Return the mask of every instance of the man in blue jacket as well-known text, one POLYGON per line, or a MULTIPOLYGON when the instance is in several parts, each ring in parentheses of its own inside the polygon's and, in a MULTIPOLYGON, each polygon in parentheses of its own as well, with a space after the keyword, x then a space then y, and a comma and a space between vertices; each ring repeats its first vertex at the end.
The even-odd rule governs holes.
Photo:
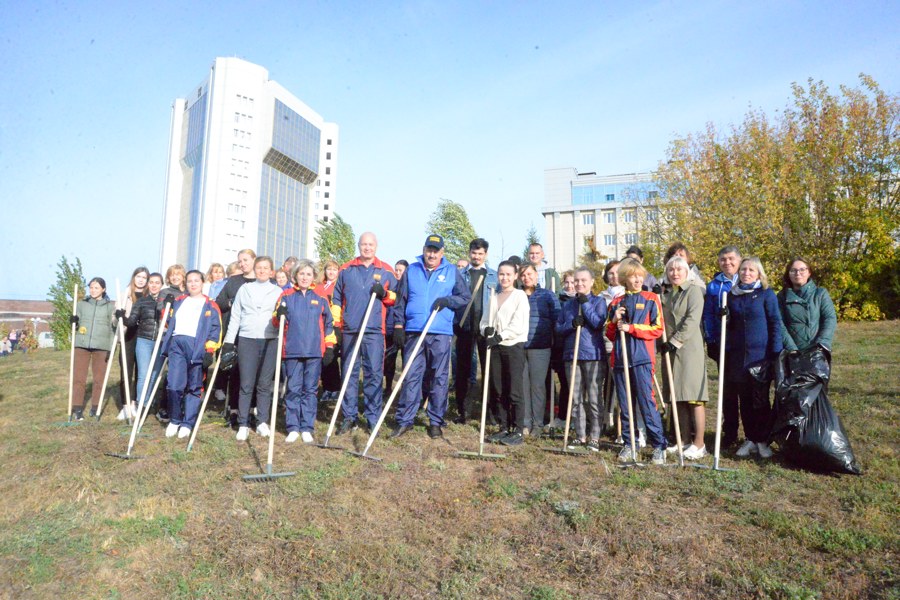
POLYGON ((457 410, 456 423, 466 423, 466 403, 473 367, 472 354, 477 343, 479 360, 483 371, 486 351, 485 339, 479 334, 479 325, 483 312, 487 308, 491 290, 498 287, 497 271, 487 266, 486 262, 489 245, 487 241, 481 238, 476 238, 469 243, 469 264, 460 271, 471 294, 471 300, 461 309, 456 311, 454 331, 456 338, 456 358, 455 391, 457 410))
POLYGON ((376 258, 377 240, 372 232, 364 232, 358 240, 359 256, 343 265, 340 270, 334 288, 332 307, 332 315, 335 327, 341 328, 341 345, 344 349, 343 378, 349 378, 342 404, 343 422, 337 434, 342 434, 355 429, 358 416, 358 392, 360 366, 364 373, 364 412, 369 430, 374 426, 382 411, 383 390, 382 385, 385 349, 385 322, 389 308, 394 305, 398 283, 391 266, 376 258), (359 335, 363 336, 359 353, 352 367, 348 369, 350 357, 359 335), (367 323, 362 323, 372 293, 377 297, 367 323))
POLYGON ((432 234, 426 238, 422 254, 407 269, 398 289, 395 310, 394 340, 403 346, 404 360, 413 360, 404 382, 396 413, 397 424, 390 437, 399 437, 411 429, 422 399, 423 380, 430 382, 429 403, 426 411, 429 419, 428 434, 431 438, 441 437, 448 400, 448 371, 453 333, 454 311, 460 310, 469 302, 471 295, 464 278, 455 265, 444 258, 444 240, 440 235, 432 234), (412 352, 431 315, 437 311, 417 354, 413 357, 412 352))

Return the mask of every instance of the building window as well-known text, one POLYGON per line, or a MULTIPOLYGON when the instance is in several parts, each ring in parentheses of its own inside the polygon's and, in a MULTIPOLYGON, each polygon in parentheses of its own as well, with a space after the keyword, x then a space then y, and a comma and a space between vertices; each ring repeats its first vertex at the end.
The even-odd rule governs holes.
POLYGON ((314 206, 315 210, 319 210, 319 203, 315 203, 314 206))
POLYGON ((638 237, 637 233, 630 233, 625 235, 625 243, 630 245, 639 243, 638 242, 638 237))
POLYGON ((325 198, 329 198, 330 196, 330 192, 325 192, 324 195, 325 198))
POLYGON ((330 160, 331 158, 331 152, 327 152, 326 155, 326 160, 330 160))
POLYGON ((607 202, 611 202, 615 201, 615 194, 607 194, 605 195, 605 199, 607 202))
POLYGON ((612 234, 606 234, 608 235, 604 235, 604 245, 609 246, 615 246, 615 238, 616 236, 612 234))
POLYGON ((650 209, 646 211, 646 217, 648 221, 657 221, 659 211, 656 209, 650 209))
POLYGON ((635 210, 629 210, 623 211, 623 218, 626 223, 630 223, 635 222, 636 219, 635 210))
POLYGON ((328 216, 324 216, 323 218, 323 222, 328 222, 328 216))
POLYGON ((585 213, 582 215, 583 219, 583 224, 586 225, 594 225, 595 223, 595 214, 593 213, 585 213))
POLYGON ((325 185, 326 187, 330 187, 330 181, 328 180, 326 180, 325 185))
POLYGON ((331 173, 331 169, 330 167, 326 167, 326 175, 330 175, 331 173))
POLYGON ((331 146, 332 145, 332 141, 331 139, 327 139, 327 145, 331 146))
POLYGON ((611 224, 615 223, 615 211, 603 211, 603 222, 607 224, 611 224))
POLYGON ((324 204, 324 210, 329 210, 329 206, 328 204, 324 204))
POLYGON ((315 192, 315 197, 318 198, 320 197, 320 192, 318 191, 315 192))

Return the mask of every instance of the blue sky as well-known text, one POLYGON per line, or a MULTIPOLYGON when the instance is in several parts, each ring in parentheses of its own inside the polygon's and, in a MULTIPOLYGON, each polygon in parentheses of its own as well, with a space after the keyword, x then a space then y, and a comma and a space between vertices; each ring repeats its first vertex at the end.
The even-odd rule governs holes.
POLYGON ((542 238, 543 169, 565 166, 606 174, 653 170, 674 137, 703 129, 708 121, 722 127, 739 121, 750 106, 772 112, 789 102, 791 83, 820 78, 836 91, 839 85, 856 85, 859 72, 870 74, 890 93, 900 93, 900 3, 894 2, 329 2, 156 2, 152 3, 48 2, 7 3, 0 25, 4 77, 0 78, 0 204, 3 216, 0 298, 43 299, 61 255, 82 258, 86 275, 126 281, 135 265, 157 269, 171 102, 204 80, 215 56, 237 56, 268 68, 271 77, 342 129, 336 209, 359 232, 372 229, 380 238, 379 256, 390 262, 419 254, 427 220, 441 196, 464 204, 478 233, 490 241, 493 260, 521 251, 529 225, 535 224, 542 238))

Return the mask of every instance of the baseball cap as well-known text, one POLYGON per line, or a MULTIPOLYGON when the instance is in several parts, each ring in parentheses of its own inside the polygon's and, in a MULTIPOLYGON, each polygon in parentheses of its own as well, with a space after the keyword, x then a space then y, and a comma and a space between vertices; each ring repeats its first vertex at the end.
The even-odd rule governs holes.
POLYGON ((432 234, 427 237, 425 241, 424 246, 430 246, 439 249, 444 249, 444 240, 442 236, 436 234, 432 234))

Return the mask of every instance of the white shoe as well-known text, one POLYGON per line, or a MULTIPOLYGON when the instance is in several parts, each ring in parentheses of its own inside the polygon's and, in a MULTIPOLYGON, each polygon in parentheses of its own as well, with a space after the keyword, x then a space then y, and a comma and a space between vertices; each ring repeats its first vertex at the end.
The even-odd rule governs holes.
POLYGON ((116 418, 118 421, 122 421, 126 420, 126 409, 127 408, 123 407, 118 414, 116 418))
MULTIPOLYGON (((673 445, 666 448, 666 453, 669 454, 673 454, 677 453, 678 449, 678 448, 677 444, 673 444, 673 445)), ((691 445, 689 444, 684 444, 682 447, 682 451, 685 452, 688 450, 691 445)))
POLYGON ((183 426, 178 429, 177 434, 178 439, 183 439, 189 437, 191 434, 192 429, 187 427, 183 426))
POLYGON ((706 450, 705 445, 699 448, 693 444, 691 444, 684 450, 683 457, 692 460, 694 460, 703 458, 708 455, 706 450))
POLYGON ((165 436, 168 438, 174 437, 177 434, 179 427, 176 423, 169 423, 165 431, 165 436))
POLYGON ((249 427, 245 426, 240 426, 236 435, 236 441, 247 441, 249 434, 249 427))
POLYGON ((641 449, 647 446, 646 441, 645 435, 641 431, 638 438, 638 442, 637 446, 640 450, 641 449))
POLYGON ((758 451, 756 443, 748 440, 746 440, 742 445, 736 452, 736 456, 744 458, 756 453, 758 451))
POLYGON ((216 390, 214 395, 216 400, 220 401, 224 401, 226 397, 225 391, 221 390, 216 390))
POLYGON ((266 423, 262 422, 257 425, 256 431, 258 435, 265 438, 270 435, 270 431, 269 427, 266 423))
POLYGON ((300 436, 300 432, 293 431, 288 434, 285 440, 286 443, 295 443, 300 436))
POLYGON ((767 459, 772 457, 773 453, 771 449, 768 444, 762 443, 757 443, 756 446, 758 451, 761 458, 767 459))
POLYGON ((301 436, 302 441, 306 444, 310 444, 314 443, 314 439, 311 433, 309 432, 303 432, 302 431, 301 436))

